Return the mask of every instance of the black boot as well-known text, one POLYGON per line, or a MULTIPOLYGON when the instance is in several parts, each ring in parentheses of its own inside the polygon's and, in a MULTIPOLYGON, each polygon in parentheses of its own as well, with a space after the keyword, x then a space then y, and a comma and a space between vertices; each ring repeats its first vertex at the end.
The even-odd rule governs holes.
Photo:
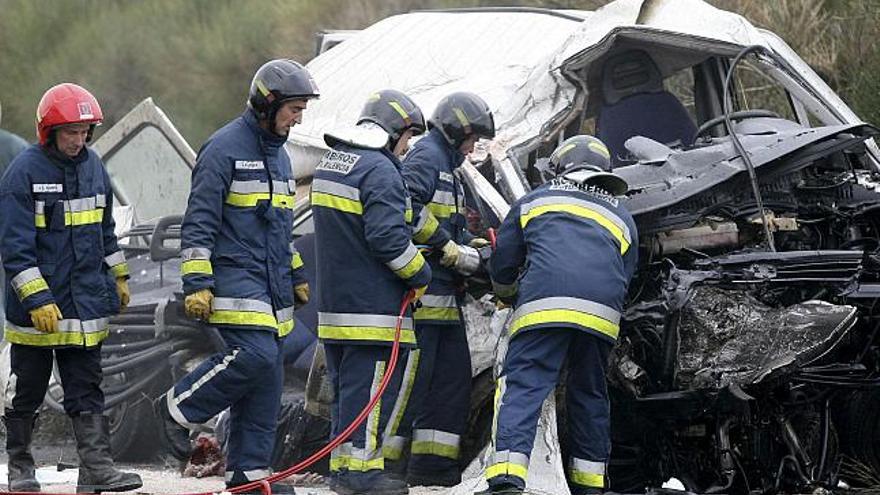
POLYGON ((461 482, 461 474, 457 466, 449 469, 432 471, 422 470, 415 470, 410 468, 406 476, 407 483, 411 486, 436 486, 451 487, 457 485, 461 482))
POLYGON ((14 418, 4 417, 7 435, 6 442, 6 449, 8 456, 8 490, 12 492, 39 492, 41 487, 35 476, 35 469, 34 460, 30 451, 33 429, 36 418, 35 414, 26 416, 14 418))
POLYGON ((399 479, 395 479, 390 477, 381 471, 376 470, 368 472, 356 472, 344 471, 339 474, 331 488, 336 493, 340 495, 360 495, 364 494, 379 495, 406 495, 409 491, 406 483, 399 479))
POLYGON ((504 483, 500 483, 495 485, 491 485, 485 490, 477 492, 473 495, 519 495, 523 494, 523 489, 514 484, 504 483))
POLYGON ((138 474, 121 472, 115 468, 110 449, 109 419, 101 414, 82 414, 71 418, 73 425, 80 462, 79 475, 76 489, 77 493, 99 493, 105 491, 129 491, 142 487, 142 480, 138 474))
POLYGON ((192 453, 192 444, 190 440, 190 433, 188 429, 178 423, 170 414, 166 401, 166 396, 164 394, 154 401, 153 405, 156 416, 160 422, 159 428, 160 434, 164 439, 167 446, 173 456, 180 461, 187 461, 192 453))
MULTIPOLYGON (((288 495, 296 494, 296 492, 293 486, 284 482, 274 482, 270 483, 271 494, 288 495)), ((237 471, 233 475, 231 480, 226 483, 227 490, 243 485, 251 483, 237 471)), ((237 493, 237 495, 260 495, 264 493, 261 487, 256 487, 258 488, 237 493)))

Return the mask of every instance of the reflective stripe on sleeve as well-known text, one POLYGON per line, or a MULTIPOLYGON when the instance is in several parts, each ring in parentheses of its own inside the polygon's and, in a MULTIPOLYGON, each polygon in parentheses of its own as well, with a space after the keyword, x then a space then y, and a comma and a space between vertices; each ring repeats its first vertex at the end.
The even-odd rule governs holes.
POLYGON ((49 288, 38 267, 33 267, 19 272, 16 276, 11 279, 10 284, 16 292, 21 302, 28 297, 39 292, 50 289, 49 288))
POLYGON ((404 279, 410 278, 417 274, 425 264, 425 259, 414 245, 410 242, 404 252, 394 259, 385 264, 400 277, 404 279))

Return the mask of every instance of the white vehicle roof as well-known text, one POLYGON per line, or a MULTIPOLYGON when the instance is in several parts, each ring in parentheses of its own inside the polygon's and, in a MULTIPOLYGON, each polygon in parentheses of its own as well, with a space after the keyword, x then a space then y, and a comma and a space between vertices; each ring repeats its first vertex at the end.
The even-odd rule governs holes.
MULTIPOLYGON (((762 45, 777 53, 789 65, 786 69, 798 79, 785 87, 826 125, 862 122, 847 106, 776 34, 757 28, 740 15, 716 8, 700 0, 617 0, 593 12, 532 9, 481 9, 417 12, 390 17, 367 28, 339 46, 315 58, 307 65, 322 91, 322 98, 309 104, 304 123, 293 129, 288 145, 297 177, 309 176, 325 148, 323 133, 337 126, 354 123, 369 93, 386 88, 399 89, 413 98, 428 118, 439 98, 453 91, 472 91, 486 99, 494 113, 498 133, 489 148, 508 184, 523 156, 533 150, 585 110, 588 99, 586 82, 599 71, 605 55, 624 46, 647 50, 665 76, 713 56, 732 57, 747 45, 762 45)), ((516 197, 524 191, 512 191, 516 197)))

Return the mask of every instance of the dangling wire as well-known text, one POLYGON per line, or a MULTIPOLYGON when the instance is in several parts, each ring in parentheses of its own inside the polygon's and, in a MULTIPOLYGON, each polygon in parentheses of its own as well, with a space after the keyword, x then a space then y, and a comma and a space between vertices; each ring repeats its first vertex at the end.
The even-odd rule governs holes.
POLYGON ((723 88, 723 109, 725 126, 737 153, 740 155, 747 169, 755 200, 760 213, 765 237, 769 248, 772 252, 776 252, 774 237, 764 207, 754 166, 749 155, 744 148, 734 130, 730 116, 732 104, 730 90, 731 81, 736 67, 742 58, 751 53, 760 53, 765 54, 773 58, 773 54, 763 46, 753 45, 745 48, 739 52, 733 60, 725 78, 723 88))

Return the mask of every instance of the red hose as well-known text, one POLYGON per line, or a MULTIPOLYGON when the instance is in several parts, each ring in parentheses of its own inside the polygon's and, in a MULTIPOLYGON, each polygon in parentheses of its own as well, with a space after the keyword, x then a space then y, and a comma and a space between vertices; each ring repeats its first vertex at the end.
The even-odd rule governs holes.
MULTIPOLYGON (((271 488, 269 483, 281 480, 299 472, 310 466, 327 455, 334 449, 350 437, 353 432, 363 423, 381 397, 388 385, 395 369, 399 353, 401 327, 408 307, 412 302, 415 294, 415 290, 410 290, 403 299, 397 321, 393 345, 389 362, 382 380, 376 393, 365 407, 350 425, 341 433, 321 449, 299 463, 283 471, 274 474, 266 478, 225 490, 232 493, 237 493, 259 489, 266 495, 271 495, 271 488)), ((196 492, 180 494, 181 495, 214 495, 218 492, 196 492)), ((29 492, 0 492, 5 494, 16 495, 34 495, 29 492)), ((71 495, 68 493, 54 493, 43 491, 40 495, 71 495)))

